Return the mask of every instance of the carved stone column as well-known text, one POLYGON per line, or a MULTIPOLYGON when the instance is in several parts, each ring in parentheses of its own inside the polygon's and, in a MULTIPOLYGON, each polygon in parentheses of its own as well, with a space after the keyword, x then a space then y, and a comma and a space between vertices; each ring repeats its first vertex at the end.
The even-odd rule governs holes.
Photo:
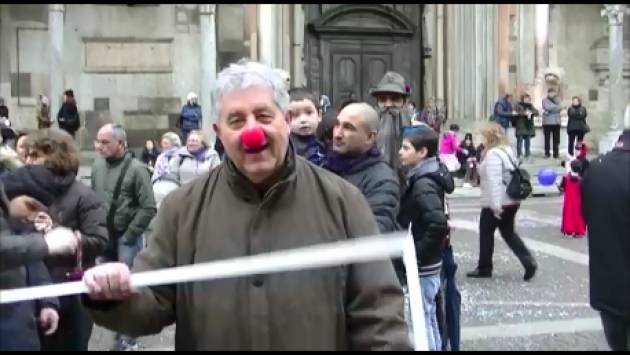
POLYGON ((630 13, 627 6, 622 4, 606 4, 601 12, 601 16, 607 16, 609 27, 609 101, 610 123, 608 133, 599 142, 600 153, 610 150, 620 134, 623 128, 623 118, 626 98, 624 97, 623 78, 623 63, 624 59, 623 48, 623 14, 630 13))
POLYGON ((216 43, 216 31, 215 16, 216 4, 199 4, 200 20, 201 62, 200 104, 202 108, 202 130, 207 134, 211 142, 214 141, 214 132, 211 127, 216 120, 215 114, 211 108, 211 98, 213 85, 216 83, 217 73, 216 54, 217 50, 216 43))
POLYGON ((64 24, 64 18, 65 4, 49 4, 49 11, 48 15, 49 21, 48 31, 50 44, 49 59, 49 98, 51 119, 56 120, 56 116, 61 104, 63 91, 65 90, 64 85, 63 52, 64 24))

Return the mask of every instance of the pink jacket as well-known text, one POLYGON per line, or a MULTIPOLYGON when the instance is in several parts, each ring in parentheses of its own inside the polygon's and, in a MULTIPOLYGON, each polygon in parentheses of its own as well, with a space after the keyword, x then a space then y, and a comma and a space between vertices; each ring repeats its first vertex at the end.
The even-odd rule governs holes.
POLYGON ((459 149, 457 138, 456 134, 454 132, 450 131, 445 134, 440 144, 439 153, 442 154, 455 154, 459 149))

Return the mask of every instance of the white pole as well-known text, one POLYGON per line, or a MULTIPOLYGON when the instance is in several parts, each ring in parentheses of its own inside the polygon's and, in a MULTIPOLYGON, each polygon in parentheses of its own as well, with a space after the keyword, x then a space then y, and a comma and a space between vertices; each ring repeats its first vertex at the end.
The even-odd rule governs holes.
MULTIPOLYGON (((386 235, 357 238, 342 241, 268 253, 210 262, 137 273, 131 275, 131 284, 132 288, 236 277, 242 276, 318 268, 346 264, 360 263, 394 258, 402 256, 406 238, 404 233, 399 232, 386 235)), ((51 297, 87 293, 87 288, 82 281, 78 281, 51 285, 5 290, 0 291, 0 304, 51 297)))
POLYGON ((428 341, 426 333, 427 332, 424 314, 424 308, 422 298, 421 288, 419 278, 419 273, 413 237, 410 230, 407 237, 405 239, 403 253, 403 262, 405 266, 408 292, 413 334, 413 345, 416 351, 428 351, 428 341))

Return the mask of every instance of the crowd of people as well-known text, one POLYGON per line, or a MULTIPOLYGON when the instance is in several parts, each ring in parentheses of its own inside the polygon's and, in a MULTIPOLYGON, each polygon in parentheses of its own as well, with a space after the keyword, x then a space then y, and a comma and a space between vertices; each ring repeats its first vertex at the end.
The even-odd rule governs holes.
MULTIPOLYGON (((459 142, 457 123, 446 126, 447 118, 441 103, 429 101, 420 112, 409 101, 409 87, 400 73, 388 71, 371 93, 377 105, 353 99, 339 104, 306 88, 291 88, 277 70, 256 62, 240 61, 219 72, 210 101, 217 114, 213 129, 218 139, 212 147, 201 127, 202 112, 194 93, 189 93, 178 123, 181 132, 164 132, 159 143, 148 139, 138 159, 130 151, 123 125, 107 123, 98 130, 94 146, 99 155, 92 168, 91 188, 77 180, 80 158, 74 138, 76 103, 70 89, 58 118, 60 130, 46 124, 43 98, 38 113, 39 131, 17 137, 15 151, 6 145, 0 149, 0 201, 1 221, 0 290, 82 279, 90 293, 0 306, 0 350, 87 350, 94 322, 116 332, 114 350, 138 349, 137 337, 158 332, 174 322, 177 326, 175 349, 278 350, 411 350, 407 273, 400 258, 329 268, 131 289, 130 272, 142 272, 384 233, 408 230, 414 239, 421 287, 428 350, 459 350, 461 297, 455 280, 457 265, 453 251, 447 196, 455 190, 455 176, 464 176, 465 187, 480 186, 479 262, 468 278, 492 278, 494 237, 496 228, 524 267, 523 279, 530 282, 540 266, 515 229, 515 220, 523 196, 511 190, 518 168, 523 143, 528 158, 536 111, 526 93, 513 110, 509 94, 495 106, 495 119, 475 132, 480 144, 475 145, 471 131, 459 142), (505 130, 511 122, 516 128, 517 152, 509 145, 505 130)), ((577 98, 571 108, 570 137, 577 138, 562 189, 574 199, 584 195, 584 202, 564 201, 567 215, 585 211, 579 226, 563 222, 563 233, 582 236, 608 233, 606 241, 619 247, 613 260, 592 259, 591 271, 603 273, 608 262, 619 269, 617 285, 627 285, 615 294, 605 292, 615 285, 600 280, 591 302, 601 313, 610 347, 621 349, 628 344, 620 339, 630 313, 627 258, 630 242, 620 231, 629 231, 626 218, 620 218, 628 206, 609 216, 597 208, 597 193, 612 194, 629 174, 630 161, 612 184, 602 183, 608 165, 627 158, 630 131, 625 131, 617 148, 588 167, 583 131, 586 113, 577 98)), ((551 91, 543 104, 547 136, 556 132, 558 103, 551 91)), ((596 253, 603 247, 589 237, 589 248, 596 253)), ((629 195, 627 185, 617 193, 629 195)))

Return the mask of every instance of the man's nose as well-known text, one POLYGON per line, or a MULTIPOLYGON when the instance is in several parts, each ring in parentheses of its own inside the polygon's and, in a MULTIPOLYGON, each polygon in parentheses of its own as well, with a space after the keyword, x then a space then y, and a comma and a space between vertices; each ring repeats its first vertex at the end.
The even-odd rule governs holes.
POLYGON ((255 115, 251 114, 246 117, 246 123, 244 127, 244 129, 248 130, 254 128, 259 127, 260 125, 258 121, 256 119, 255 115))

